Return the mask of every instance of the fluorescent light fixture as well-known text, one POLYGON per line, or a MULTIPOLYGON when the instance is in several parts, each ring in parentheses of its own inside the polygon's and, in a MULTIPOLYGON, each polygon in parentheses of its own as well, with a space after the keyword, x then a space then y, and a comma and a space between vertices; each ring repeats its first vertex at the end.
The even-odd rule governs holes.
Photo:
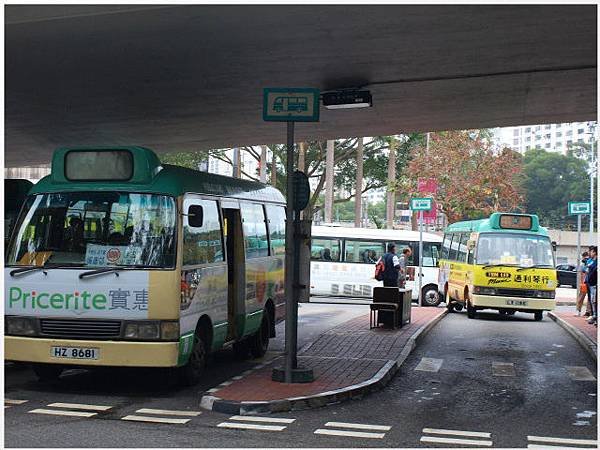
POLYGON ((341 90, 339 91, 327 92, 322 94, 322 98, 323 106, 328 109, 340 109, 361 108, 372 107, 372 97, 370 91, 366 90, 341 90))

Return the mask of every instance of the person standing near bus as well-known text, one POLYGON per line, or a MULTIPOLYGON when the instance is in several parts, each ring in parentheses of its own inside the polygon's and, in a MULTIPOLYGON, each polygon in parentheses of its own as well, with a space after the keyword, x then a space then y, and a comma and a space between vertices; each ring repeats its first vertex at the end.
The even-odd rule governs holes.
MULTIPOLYGON (((581 272, 580 279, 580 288, 579 295, 576 302, 576 311, 575 316, 581 316, 581 311, 588 292, 588 287, 585 282, 586 268, 588 260, 588 253, 586 250, 581 256, 582 258, 580 263, 577 268, 578 271, 581 272)), ((591 308, 590 304, 586 301, 586 312, 585 316, 591 316, 591 308)))
POLYGON ((385 268, 383 274, 383 279, 384 287, 399 287, 400 260, 396 254, 396 248, 395 244, 391 243, 388 246, 387 253, 383 254, 383 259, 385 268))
POLYGON ((592 262, 587 266, 586 282, 588 286, 589 292, 589 299, 591 304, 592 310, 592 316, 588 319, 588 323, 597 325, 597 257, 597 246, 591 246, 589 251, 592 262))
POLYGON ((399 272, 398 285, 400 288, 404 288, 406 283, 407 275, 407 268, 408 260, 412 254, 412 250, 407 247, 402 250, 402 254, 399 259, 400 267, 399 272))

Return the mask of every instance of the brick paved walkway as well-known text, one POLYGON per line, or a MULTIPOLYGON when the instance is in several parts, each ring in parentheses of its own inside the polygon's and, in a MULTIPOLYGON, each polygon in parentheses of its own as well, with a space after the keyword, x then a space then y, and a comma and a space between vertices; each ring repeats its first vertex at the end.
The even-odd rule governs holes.
POLYGON ((268 401, 315 395, 355 385, 368 381, 389 362, 397 359, 411 336, 420 328, 444 312, 442 308, 413 307, 411 314, 411 323, 397 330, 379 329, 369 330, 369 315, 360 316, 335 327, 321 335, 315 342, 299 354, 298 361, 299 366, 312 368, 315 375, 315 381, 311 383, 293 384, 275 382, 271 380, 272 367, 283 365, 283 356, 222 388, 212 394, 220 399, 239 402, 268 401))
POLYGON ((565 321, 569 324, 576 328, 590 338, 593 342, 597 344, 597 336, 598 328, 595 326, 587 323, 587 317, 579 316, 581 317, 575 317, 573 312, 554 311, 553 313, 558 317, 565 321))

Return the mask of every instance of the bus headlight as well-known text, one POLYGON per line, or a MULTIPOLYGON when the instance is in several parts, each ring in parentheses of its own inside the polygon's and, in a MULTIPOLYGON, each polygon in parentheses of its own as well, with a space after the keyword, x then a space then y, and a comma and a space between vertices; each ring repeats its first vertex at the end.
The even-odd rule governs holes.
POLYGON ((6 334, 9 335, 34 336, 38 333, 36 333, 35 319, 26 317, 10 316, 6 316, 6 334))
POLYGON ((124 337, 125 339, 138 340, 168 340, 170 341, 179 339, 179 325, 178 321, 137 321, 135 322, 126 322, 125 326, 124 337))
POLYGON ((496 295, 497 293, 496 289, 491 287, 478 286, 474 286, 474 294, 487 295, 496 295))
POLYGON ((537 298, 554 299, 555 297, 555 291, 536 290, 534 293, 534 297, 537 298))
POLYGON ((161 321, 161 338, 164 340, 179 340, 179 321, 161 321))
POLYGON ((130 322, 126 324, 124 336, 127 339, 152 340, 157 340, 160 338, 159 329, 159 322, 149 322, 130 322))

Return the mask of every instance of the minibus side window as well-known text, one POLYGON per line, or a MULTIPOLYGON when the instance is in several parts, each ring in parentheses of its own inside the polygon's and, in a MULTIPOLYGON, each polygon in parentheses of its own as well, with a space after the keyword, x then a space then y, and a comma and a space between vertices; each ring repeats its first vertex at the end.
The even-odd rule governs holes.
POLYGON ((460 233, 454 233, 452 236, 452 240, 451 244, 450 251, 449 259, 452 261, 457 261, 458 259, 458 251, 460 239, 460 233))
POLYGON ((459 262, 463 262, 463 264, 466 260, 467 254, 467 243, 469 238, 469 234, 467 233, 462 233, 461 235, 459 249, 458 254, 458 258, 459 262))
POLYGON ((268 243, 265 218, 263 206, 258 204, 242 203, 241 208, 246 254, 246 259, 268 256, 268 243))
POLYGON ((193 205, 201 207, 203 215, 202 226, 198 227, 193 227, 186 221, 183 232, 183 265, 188 266, 218 262, 222 262, 224 258, 222 246, 221 226, 220 222, 219 213, 216 201, 211 200, 193 199, 193 205))
POLYGON ((266 205, 269 228, 271 252, 271 255, 285 255, 285 223, 286 215, 284 206, 266 205))
POLYGON ((452 237, 453 236, 449 234, 445 234, 443 242, 441 257, 440 258, 445 260, 449 259, 450 248, 452 237))

